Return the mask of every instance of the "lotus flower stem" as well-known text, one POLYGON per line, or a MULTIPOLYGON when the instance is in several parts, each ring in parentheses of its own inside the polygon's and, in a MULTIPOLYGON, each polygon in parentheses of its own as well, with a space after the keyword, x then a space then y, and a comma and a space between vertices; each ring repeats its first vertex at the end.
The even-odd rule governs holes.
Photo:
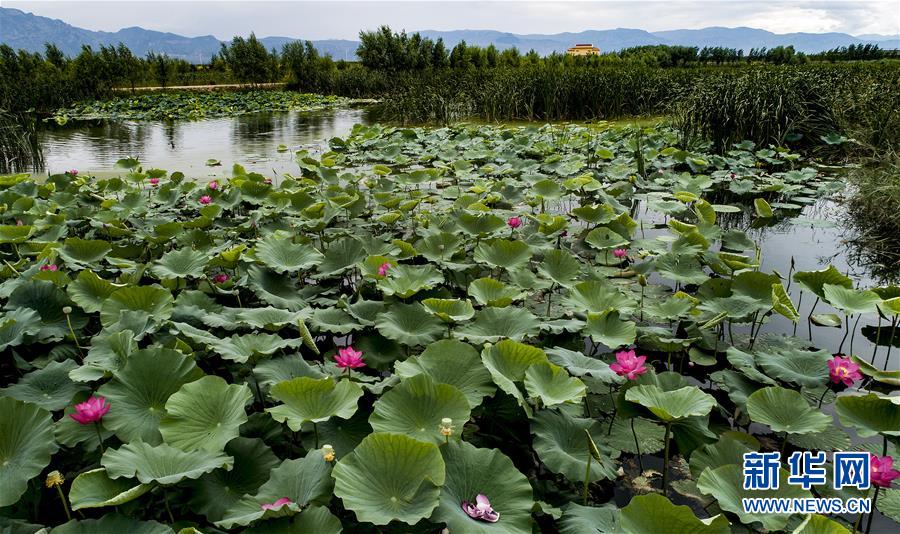
POLYGON ((882 322, 882 317, 880 313, 878 313, 878 323, 876 333, 876 339, 874 344, 873 351, 870 364, 874 365, 875 359, 880 341, 881 326, 882 322))
POLYGON ((590 448, 588 451, 588 457, 583 490, 583 503, 586 507, 588 503, 589 488, 591 469, 591 464, 593 456, 591 453, 590 448))
POLYGON ((176 523, 175 522, 169 503, 167 490, 164 489, 163 492, 165 508, 169 519, 172 524, 176 523))
POLYGON ((62 491, 61 487, 57 486, 56 489, 59 496, 60 500, 68 521, 71 521, 72 519, 71 513, 67 504, 66 499, 62 491))
POLYGON ((898 316, 894 316, 892 320, 892 327, 890 339, 888 346, 888 350, 885 359, 884 370, 887 370, 890 357, 891 351, 893 345, 897 327, 898 323, 898 316))
POLYGON ((319 436, 316 422, 312 422, 315 438, 315 447, 313 448, 318 449, 319 447, 319 436))
POLYGON ((848 336, 849 332, 849 318, 850 316, 845 314, 845 330, 844 335, 839 346, 838 353, 843 353, 842 347, 848 336))
POLYGON ((549 316, 551 309, 552 296, 555 284, 555 282, 550 284, 551 285, 548 291, 547 298, 547 304, 546 315, 548 315, 549 316))
POLYGON ((819 297, 817 296, 812 307, 811 308, 809 313, 807 317, 808 326, 809 330, 809 338, 812 342, 812 325, 811 318, 819 301, 819 297))
POLYGON ((634 426, 634 418, 631 418, 631 428, 636 448, 637 452, 637 457, 639 466, 642 474, 644 472, 644 468, 642 462, 642 455, 637 435, 634 426))
POLYGON ((75 333, 74 329, 72 325, 69 313, 64 313, 67 323, 68 327, 73 338, 75 344, 79 351, 80 352, 82 348, 79 343, 78 338, 75 333))
POLYGON ((611 435, 611 431, 614 423, 617 412, 616 408, 615 399, 613 396, 613 389, 610 385, 609 395, 612 403, 613 409, 611 417, 607 435, 611 435))
POLYGON ((879 494, 880 487, 876 487, 875 492, 873 496, 871 505, 872 509, 868 515, 867 523, 865 531, 865 534, 869 534, 871 529, 873 517, 875 514, 875 508, 879 494))
POLYGON ((852 330, 851 332, 850 341, 850 347, 849 352, 852 356, 853 352, 853 345, 856 331, 862 314, 857 314, 857 317, 852 330))
MULTIPOLYGON (((801 309, 803 296, 803 292, 800 292, 800 295, 798 299, 797 310, 801 309)), ((795 321, 794 320, 792 336, 796 336, 796 332, 799 322, 800 321, 795 321)))
POLYGON ((824 398, 827 394, 829 391, 829 387, 826 385, 825 389, 818 402, 818 408, 821 408, 824 398))
POLYGON ((98 437, 101 454, 105 453, 102 434, 99 421, 95 421, 94 424, 96 432, 98 437))
POLYGON ((664 460, 662 484, 661 488, 665 496, 667 493, 667 489, 669 466, 670 438, 671 423, 666 423, 664 438, 664 460))

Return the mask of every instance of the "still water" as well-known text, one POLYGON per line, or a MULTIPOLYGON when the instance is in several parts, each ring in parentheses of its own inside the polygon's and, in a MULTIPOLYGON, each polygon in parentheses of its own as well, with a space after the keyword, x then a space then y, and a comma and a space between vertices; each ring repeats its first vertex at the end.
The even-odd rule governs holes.
POLYGON ((45 168, 51 174, 73 169, 89 173, 105 173, 113 170, 118 159, 133 157, 146 166, 185 173, 190 178, 227 175, 235 162, 250 170, 270 176, 299 170, 293 162, 292 150, 303 148, 323 148, 331 137, 348 135, 355 123, 369 124, 372 112, 366 109, 338 109, 313 112, 286 112, 249 114, 233 117, 198 121, 156 122, 139 122, 87 121, 74 126, 45 130, 42 139, 45 168), (210 167, 205 164, 210 158, 220 161, 222 166, 210 167), (286 145, 290 150, 278 153, 278 145, 286 145))

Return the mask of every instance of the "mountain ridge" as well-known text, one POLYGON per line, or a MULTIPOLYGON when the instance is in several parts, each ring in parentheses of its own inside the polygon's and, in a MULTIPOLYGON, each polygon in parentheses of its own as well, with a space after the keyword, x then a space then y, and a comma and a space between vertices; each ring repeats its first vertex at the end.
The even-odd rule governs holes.
MULTIPOLYGON (((632 28, 620 28, 551 34, 519 34, 494 30, 419 30, 420 35, 434 39, 442 38, 449 49, 464 39, 469 44, 483 46, 493 44, 499 49, 518 47, 523 53, 533 49, 542 55, 563 51, 576 43, 592 43, 605 52, 634 46, 653 45, 719 46, 744 49, 793 45, 800 52, 813 53, 851 44, 877 44, 883 48, 900 48, 900 35, 871 35, 856 37, 848 34, 835 32, 818 34, 801 32, 782 34, 746 27, 714 27, 698 29, 679 29, 653 32, 632 28)), ((45 42, 53 42, 67 55, 77 54, 83 44, 95 47, 122 42, 138 55, 143 56, 150 52, 163 53, 195 63, 207 62, 219 49, 222 41, 212 35, 191 37, 132 26, 113 32, 87 30, 71 25, 62 20, 39 16, 16 9, 0 7, 0 43, 33 52, 43 51, 45 42)), ((337 59, 354 60, 358 41, 345 39, 311 40, 318 50, 337 59)), ((285 44, 301 37, 267 36, 259 39, 268 48, 279 49, 285 44)))

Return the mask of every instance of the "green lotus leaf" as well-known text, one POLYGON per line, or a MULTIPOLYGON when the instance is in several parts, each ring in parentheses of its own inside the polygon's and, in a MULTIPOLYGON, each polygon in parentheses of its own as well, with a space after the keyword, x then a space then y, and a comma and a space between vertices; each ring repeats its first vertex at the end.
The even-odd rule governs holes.
POLYGON ((256 494, 262 484, 269 480, 271 470, 280 465, 280 460, 261 439, 238 437, 231 440, 225 447, 225 453, 234 458, 233 468, 229 471, 220 469, 211 472, 190 483, 190 498, 189 505, 191 510, 201 513, 213 522, 221 520, 229 509, 241 500, 244 496, 256 494))
POLYGON ((385 433, 373 433, 366 437, 354 451, 337 462, 333 471, 335 482, 334 494, 343 501, 344 508, 354 512, 358 520, 384 526, 394 520, 412 525, 430 516, 439 503, 441 488, 445 482, 445 464, 437 446, 402 435, 385 433))
POLYGON ((738 294, 727 297, 707 299, 697 307, 712 314, 721 315, 725 318, 736 320, 742 320, 749 322, 747 318, 756 313, 767 309, 767 305, 760 300, 748 295, 736 295, 738 294))
POLYGON ((58 449, 53 433, 53 422, 50 413, 36 405, 19 401, 9 397, 0 397, 0 426, 3 430, 0 434, 0 478, 3 482, 0 486, 0 508, 15 504, 27 489, 29 480, 37 476, 50 463, 51 457, 58 449))
POLYGON ((743 524, 761 523, 767 530, 776 531, 784 528, 791 516, 790 514, 777 514, 773 513, 759 514, 745 513, 742 504, 742 498, 812 498, 812 493, 788 482, 789 473, 783 469, 779 469, 779 484, 777 490, 743 490, 743 472, 742 465, 731 464, 722 466, 715 469, 707 469, 701 474, 697 482, 698 488, 705 494, 713 496, 722 510, 736 514, 743 524))
POLYGON ((887 398, 874 393, 870 393, 866 395, 845 395, 838 397, 835 407, 838 417, 843 425, 853 427, 861 437, 869 437, 881 434, 892 436, 900 436, 900 406, 894 398, 887 398))
POLYGON ((538 363, 530 366, 526 371, 524 381, 525 388, 529 396, 533 398, 539 398, 544 406, 549 407, 565 403, 580 403, 586 394, 586 388, 583 382, 577 378, 571 377, 563 368, 550 363, 538 363))
POLYGON ((396 296, 402 298, 408 298, 420 291, 430 289, 444 281, 444 276, 436 269, 430 265, 422 266, 407 265, 401 264, 389 269, 387 276, 380 278, 377 282, 378 287, 386 296, 396 296))
POLYGON ((626 238, 607 227, 599 227, 590 231, 585 237, 585 241, 596 249, 607 251, 614 248, 627 246, 630 242, 626 238))
POLYGON ((840 285, 824 284, 823 289, 826 301, 836 308, 843 311, 848 314, 861 314, 876 313, 877 309, 877 305, 881 302, 881 298, 873 291, 847 288, 840 285))
POLYGON ((314 311, 311 318, 311 324, 315 330, 319 331, 330 332, 336 334, 346 334, 358 329, 362 326, 355 322, 351 316, 343 310, 336 308, 322 308, 314 311))
POLYGON ((329 244, 328 248, 325 252, 322 261, 317 267, 320 276, 325 277, 338 275, 346 271, 365 259, 366 255, 365 251, 361 242, 353 238, 343 238, 329 244))
POLYGON ((631 417, 626 419, 624 415, 615 419, 612 424, 612 431, 605 433, 599 442, 613 450, 618 450, 632 454, 652 454, 664 450, 664 436, 665 430, 663 426, 653 421, 639 417, 631 417), (634 434, 637 434, 639 448, 635 445, 634 434))
POLYGON ((899 523, 900 523, 900 489, 888 489, 883 491, 877 503, 876 507, 881 513, 899 523))
POLYGON ((754 201, 754 205, 757 216, 761 218, 770 218, 774 216, 774 213, 771 206, 769 204, 764 198, 755 198, 754 201))
POLYGON ((446 440, 440 432, 442 418, 451 418, 457 430, 452 435, 452 439, 459 439, 462 433, 462 427, 470 418, 470 409, 467 399, 460 390, 450 384, 436 383, 426 374, 419 374, 402 380, 400 384, 384 394, 375 402, 369 422, 375 432, 389 432, 406 435, 422 441, 440 444, 446 440))
MULTIPOLYGON (((888 298, 884 300, 877 304, 878 308, 883 315, 888 316, 896 316, 900 315, 900 297, 895 297, 891 298, 888 298)), ((876 292, 880 297, 880 293, 876 292)))
POLYGON ((4 350, 8 347, 15 346, 22 344, 26 336, 31 336, 37 334, 41 329, 41 318, 37 311, 29 308, 19 308, 9 311, 0 316, 0 350, 4 350))
POLYGON ((10 310, 5 316, 17 321, 8 325, 11 329, 6 335, 14 340, 17 334, 22 332, 16 325, 21 320, 26 331, 32 331, 34 326, 30 318, 22 313, 22 309, 33 309, 40 317, 40 324, 35 336, 40 339, 51 338, 64 338, 70 336, 69 321, 77 332, 87 324, 87 318, 79 309, 75 309, 67 316, 63 312, 63 307, 73 306, 67 295, 52 282, 43 280, 32 279, 19 281, 8 298, 5 309, 10 310))
POLYGON ((311 366, 307 361, 296 356, 282 356, 277 358, 267 359, 259 363, 254 367, 253 372, 257 380, 258 384, 264 388, 268 388, 276 383, 303 376, 320 379, 326 376, 319 368, 311 366))
POLYGON ((199 379, 205 375, 191 359, 172 349, 155 348, 141 350, 130 354, 125 366, 113 373, 113 379, 99 388, 98 393, 110 402, 110 409, 102 421, 103 426, 113 431, 124 442, 140 440, 150 444, 158 444, 163 440, 159 430, 160 421, 166 414, 166 401, 185 384, 199 379))
POLYGON ((311 450, 301 459, 286 460, 272 470, 268 481, 262 485, 254 496, 246 496, 229 508, 225 515, 216 525, 228 529, 238 526, 245 526, 255 521, 293 513, 310 504, 326 505, 331 498, 333 482, 331 475, 331 463, 324 461, 321 450, 311 450), (271 503, 285 497, 293 501, 279 514, 274 514, 261 508, 262 504, 271 503))
POLYGON ((406 379, 421 374, 426 374, 436 383, 452 385, 461 391, 466 398, 471 409, 480 405, 484 397, 492 394, 495 390, 491 375, 482 363, 478 353, 472 346, 460 341, 448 339, 432 343, 417 357, 395 363, 396 372, 401 378, 406 379))
POLYGON ((318 265, 322 261, 323 255, 312 246, 303 244, 296 244, 287 238, 282 238, 271 235, 258 241, 254 249, 255 257, 268 267, 280 273, 287 273, 306 270, 318 265))
POLYGON ((773 308, 776 312, 787 318, 793 322, 797 322, 799 319, 799 315, 794 305, 781 282, 772 284, 772 290, 771 297, 773 308))
POLYGON ((586 356, 582 353, 566 349, 562 347, 555 347, 545 350, 551 362, 565 368, 574 376, 580 377, 587 375, 598 379, 605 383, 617 383, 621 382, 621 378, 612 371, 607 363, 599 359, 586 356))
POLYGON ((841 317, 836 314, 814 314, 810 316, 810 321, 814 324, 818 326, 840 328, 843 324, 841 317))
POLYGON ((64 260, 74 268, 79 268, 95 264, 104 258, 113 249, 108 241, 100 240, 88 240, 77 238, 67 238, 62 246, 56 250, 64 260))
POLYGON ((553 249, 544 253, 543 259, 542 263, 538 266, 538 271, 545 277, 561 286, 568 286, 578 275, 581 270, 581 265, 576 257, 564 250, 560 249, 553 249))
POLYGON ((156 261, 151 269, 154 275, 163 280, 185 278, 197 278, 202 277, 209 260, 206 254, 190 248, 185 248, 166 252, 160 259, 156 261))
POLYGON ((527 477, 517 470, 512 461, 498 450, 478 448, 466 442, 456 441, 440 447, 446 467, 446 479, 441 491, 440 504, 431 517, 431 521, 445 523, 451 531, 471 533, 532 533, 531 511, 534 501, 531 486, 527 477), (493 509, 500 514, 500 522, 488 523, 470 518, 463 510, 461 505, 463 501, 474 502, 475 497, 480 494, 487 496, 493 509))
POLYGON ((143 484, 127 478, 111 479, 104 468, 98 468, 79 474, 72 482, 68 497, 73 510, 104 507, 109 506, 117 506, 131 501, 145 494, 153 487, 149 484, 143 484))
POLYGON ((510 340, 503 340, 495 345, 486 345, 481 355, 483 364, 490 373, 495 384, 503 391, 514 397, 527 413, 531 413, 523 394, 515 383, 524 381, 526 371, 531 365, 548 362, 547 356, 541 349, 510 340))
MULTIPOLYGON (((596 443, 601 443, 604 431, 599 422, 590 419, 574 418, 555 410, 542 410, 534 414, 530 431, 535 435, 533 446, 541 461, 551 471, 562 475, 573 483, 583 483, 588 471, 588 460, 591 456, 586 431, 590 433, 591 439, 596 443)), ((594 482, 605 479, 612 480, 617 478, 617 467, 613 461, 601 453, 600 458, 592 458, 589 481, 594 482)))
POLYGON ((828 426, 832 418, 810 407, 799 392, 779 387, 767 387, 758 390, 749 396, 747 400, 747 408, 750 418, 755 422, 768 425, 775 432, 785 432, 795 434, 804 434, 824 431, 828 426))
POLYGON ((141 482, 147 484, 154 482, 165 485, 175 484, 185 479, 195 479, 204 474, 219 468, 230 470, 233 464, 233 459, 222 452, 216 452, 201 450, 186 452, 164 444, 154 446, 139 441, 123 445, 118 449, 108 449, 101 458, 101 464, 106 470, 109 477, 115 479, 122 477, 136 478, 141 482))
POLYGON ((69 298, 88 313, 93 313, 101 311, 104 301, 119 287, 101 278, 91 270, 82 270, 78 275, 76 279, 69 283, 66 289, 69 298))
POLYGON ((429 298, 422 301, 422 304, 432 313, 445 322, 449 323, 456 322, 462 322, 472 318, 476 314, 470 300, 429 298))
POLYGON ((510 270, 526 264, 530 260, 532 253, 531 247, 525 242, 518 240, 494 239, 493 240, 483 241, 479 243, 474 252, 474 258, 476 262, 483 263, 495 268, 498 267, 510 270))
POLYGON ((30 225, 0 225, 0 243, 6 244, 9 243, 24 243, 32 234, 34 230, 34 227, 30 225))
POLYGON ((467 233, 474 236, 480 236, 482 237, 497 231, 506 226, 506 221, 496 215, 488 214, 461 213, 456 219, 460 227, 467 233))
POLYGON ((851 448, 851 440, 847 433, 836 425, 831 422, 824 431, 805 434, 787 434, 787 441, 797 447, 810 450, 847 450, 851 448))
POLYGON ((277 330, 286 325, 291 324, 295 324, 305 318, 307 314, 303 312, 285 310, 285 309, 270 307, 265 307, 261 308, 254 308, 242 309, 235 315, 235 319, 243 324, 254 328, 261 329, 277 330))
POLYGON ((341 521, 324 506, 312 505, 304 509, 300 513, 289 518, 287 517, 261 522, 256 526, 251 527, 244 531, 247 534, 292 534, 296 533, 339 534, 343 531, 341 521))
POLYGON ((900 370, 888 371, 883 371, 878 369, 859 357, 852 355, 851 358, 856 364, 860 366, 860 372, 864 375, 872 378, 876 381, 885 384, 896 387, 900 386, 900 370))
POLYGON ((168 444, 186 451, 201 449, 216 452, 223 450, 228 442, 239 435, 238 428, 247 421, 245 406, 253 395, 246 385, 230 384, 218 376, 207 376, 184 385, 175 393, 171 395, 166 403, 166 416, 161 420, 159 429, 164 441, 168 444))
POLYGON ((815 271, 798 271, 793 275, 793 279, 821 299, 825 299, 824 286, 827 284, 840 286, 851 290, 853 286, 852 280, 848 277, 842 274, 833 266, 829 265, 827 269, 815 271))
POLYGON ((780 350, 771 352, 761 348, 755 356, 756 363, 771 377, 786 382, 792 382, 802 386, 815 387, 825 384, 829 380, 828 361, 832 355, 827 351, 787 350, 780 350))
POLYGON ((753 447, 748 443, 729 436, 722 436, 716 443, 704 445, 692 453, 690 457, 690 473, 695 479, 706 469, 715 469, 724 465, 736 464, 743 465, 743 454, 758 450, 759 446, 753 447))
POLYGON ((376 328, 380 334, 387 338, 408 346, 426 345, 438 339, 445 331, 443 324, 439 319, 433 316, 419 303, 411 304, 392 304, 387 311, 379 315, 376 321, 376 328))
POLYGON ((286 422, 293 432, 300 431, 304 422, 323 422, 334 416, 343 419, 351 417, 357 411, 357 400, 364 394, 358 385, 348 380, 340 380, 336 383, 331 377, 317 379, 306 377, 299 377, 275 384, 270 390, 270 396, 283 404, 266 409, 277 422, 286 422))
POLYGON ((156 521, 140 521, 117 514, 107 514, 99 519, 93 519, 71 520, 59 526, 53 528, 54 533, 67 534, 120 534, 124 533, 133 534, 174 534, 172 528, 156 521))
POLYGON ((131 286, 118 289, 111 294, 104 303, 100 312, 101 323, 114 331, 130 329, 140 338, 144 334, 156 330, 160 324, 170 318, 173 310, 174 299, 169 291, 159 286, 131 286))
POLYGON ((428 235, 415 244, 417 249, 428 261, 441 263, 449 260, 459 251, 459 246, 462 242, 462 238, 456 235, 446 232, 441 232, 428 235))
POLYGON ((680 505, 675 505, 667 498, 658 494, 652 494, 634 496, 626 507, 621 509, 618 516, 619 528, 622 532, 627 532, 633 534, 655 534, 663 532, 680 532, 696 534, 727 534, 731 533, 730 524, 723 514, 719 514, 704 520, 697 518, 688 506, 680 505))
POLYGON ((792 534, 850 534, 849 530, 839 523, 821 515, 811 514, 806 516, 803 522, 794 530, 792 534))
POLYGON ((586 532, 607 534, 616 532, 619 509, 614 505, 606 504, 600 507, 588 506, 583 506, 571 501, 565 507, 564 512, 558 523, 560 534, 581 534, 586 532))
POLYGON ((525 309, 513 307, 497 308, 489 307, 477 312, 474 321, 466 325, 455 332, 457 336, 477 343, 494 342, 504 338, 519 340, 536 335, 540 327, 538 320, 532 313, 525 309))
POLYGON ((618 311, 613 310, 601 313, 589 313, 586 326, 584 330, 585 334, 589 335, 593 341, 604 344, 608 347, 612 348, 633 343, 637 335, 636 322, 621 320, 618 311))
POLYGON ((468 295, 472 297, 480 304, 484 306, 504 307, 508 306, 514 301, 522 298, 526 295, 520 290, 507 285, 502 282, 489 278, 480 278, 469 284, 468 291, 468 295))
POLYGON ((273 270, 264 268, 258 265, 253 265, 248 268, 249 280, 249 286, 260 299, 273 306, 295 311, 306 307, 306 299, 298 290, 295 282, 292 278, 284 276, 273 270))
POLYGON ((211 349, 225 359, 241 363, 245 363, 252 358, 258 355, 269 355, 278 350, 290 347, 299 347, 303 341, 295 338, 286 339, 274 334, 246 334, 244 335, 233 335, 229 338, 221 339, 209 345, 211 349))
POLYGON ((685 284, 700 284, 704 282, 708 279, 708 275, 703 272, 701 265, 697 259, 689 255, 669 253, 659 257, 656 262, 656 271, 662 276, 668 279, 685 284))
POLYGON ((60 410, 69 404, 75 395, 85 390, 85 386, 73 382, 69 377, 69 373, 78 367, 74 360, 68 360, 63 362, 50 361, 44 368, 30 372, 13 385, 0 390, 0 395, 35 404, 48 411, 60 410))
POLYGON ((600 281, 587 281, 576 284, 565 298, 564 303, 576 312, 602 313, 611 310, 617 310, 627 313, 633 310, 635 302, 625 296, 619 291, 606 282, 600 281))
POLYGON ((695 386, 689 386, 674 390, 667 391, 657 385, 640 385, 628 389, 625 396, 626 400, 642 405, 663 421, 670 422, 691 417, 707 415, 717 403, 711 395, 705 393, 695 386))

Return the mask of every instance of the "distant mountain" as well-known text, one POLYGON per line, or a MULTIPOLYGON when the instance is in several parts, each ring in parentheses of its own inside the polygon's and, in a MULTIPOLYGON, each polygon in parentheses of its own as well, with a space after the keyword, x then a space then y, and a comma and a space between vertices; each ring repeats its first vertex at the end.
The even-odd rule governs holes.
MULTIPOLYGON (((501 49, 516 47, 524 53, 532 49, 542 55, 560 52, 577 43, 591 43, 605 52, 636 46, 662 44, 696 46, 720 46, 744 49, 793 45, 798 51, 813 53, 851 44, 873 43, 888 49, 900 49, 900 35, 868 35, 856 37, 841 33, 801 33, 777 34, 763 30, 744 27, 733 28, 712 27, 696 30, 677 30, 653 32, 637 29, 590 30, 576 33, 542 34, 518 34, 489 30, 419 31, 422 35, 433 39, 442 38, 449 48, 464 40, 471 45, 486 46, 492 44, 501 49)), ((220 47, 220 41, 213 35, 190 37, 133 27, 113 32, 93 31, 72 26, 60 20, 38 16, 15 9, 0 7, 0 43, 30 51, 43 51, 45 42, 53 42, 68 55, 77 54, 83 44, 98 47, 102 44, 116 44, 122 42, 138 55, 143 56, 150 52, 163 53, 197 63, 208 61, 220 47)), ((318 50, 337 59, 354 60, 358 41, 333 39, 313 41, 318 50)), ((280 49, 286 43, 298 38, 273 36, 260 39, 267 48, 280 49)))

